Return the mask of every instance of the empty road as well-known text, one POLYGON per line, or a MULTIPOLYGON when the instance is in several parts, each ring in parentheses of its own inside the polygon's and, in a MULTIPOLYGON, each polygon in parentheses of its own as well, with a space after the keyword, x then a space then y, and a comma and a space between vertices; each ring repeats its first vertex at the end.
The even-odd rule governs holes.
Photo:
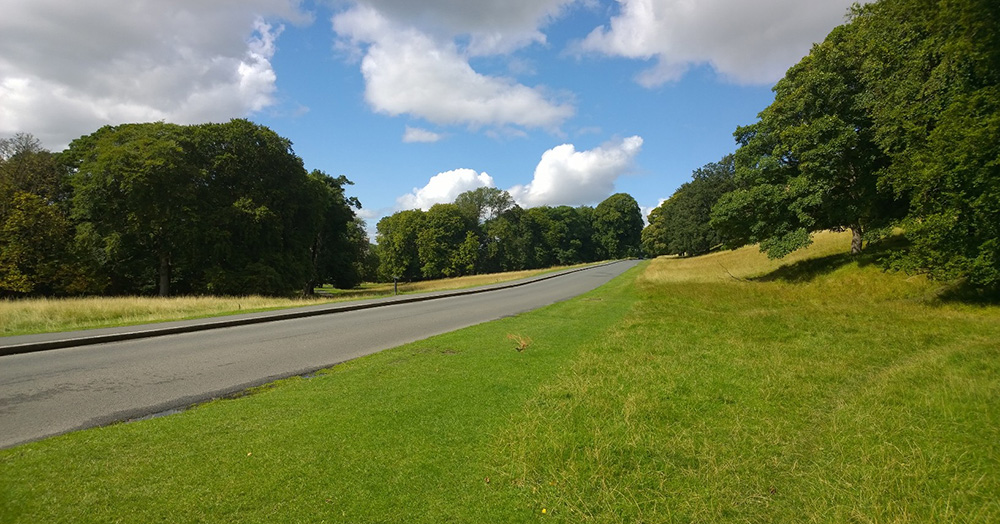
MULTIPOLYGON (((623 261, 509 289, 290 320, 22 354, 0 357, 0 449, 54 435, 185 407, 282 378, 308 373, 368 354, 468 326, 532 310, 593 290, 637 264, 633 261, 623 261)), ((13 343, 10 338, 0 340, 0 345, 13 343)))

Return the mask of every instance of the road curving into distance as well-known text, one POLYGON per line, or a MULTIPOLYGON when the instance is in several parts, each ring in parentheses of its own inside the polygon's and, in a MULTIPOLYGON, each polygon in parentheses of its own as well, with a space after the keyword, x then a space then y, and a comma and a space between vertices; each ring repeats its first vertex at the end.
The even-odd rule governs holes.
POLYGON ((55 340, 92 338, 93 333, 146 332, 141 338, 107 342, 87 340, 86 344, 47 350, 11 351, 0 357, 0 449, 80 429, 143 417, 228 395, 278 379, 308 373, 375 352, 472 325, 536 309, 593 290, 636 265, 638 261, 622 261, 517 283, 493 286, 484 290, 437 293, 433 300, 407 298, 366 301, 363 309, 338 306, 335 312, 287 319, 287 311, 257 314, 246 317, 276 316, 282 320, 259 319, 250 324, 220 327, 220 318, 170 324, 174 325, 217 324, 210 329, 197 327, 170 334, 148 336, 163 324, 65 334, 0 338, 0 349, 55 340))

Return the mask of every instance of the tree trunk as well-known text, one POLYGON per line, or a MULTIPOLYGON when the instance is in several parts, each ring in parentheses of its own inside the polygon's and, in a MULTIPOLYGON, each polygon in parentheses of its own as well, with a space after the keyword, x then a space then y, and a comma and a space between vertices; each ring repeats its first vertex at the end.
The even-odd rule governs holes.
POLYGON ((855 227, 851 228, 852 233, 851 255, 857 255, 861 253, 863 246, 863 242, 862 231, 860 227, 855 227))
POLYGON ((170 272, 171 267, 170 264, 170 258, 169 254, 160 255, 159 282, 159 296, 164 297, 169 296, 170 272))

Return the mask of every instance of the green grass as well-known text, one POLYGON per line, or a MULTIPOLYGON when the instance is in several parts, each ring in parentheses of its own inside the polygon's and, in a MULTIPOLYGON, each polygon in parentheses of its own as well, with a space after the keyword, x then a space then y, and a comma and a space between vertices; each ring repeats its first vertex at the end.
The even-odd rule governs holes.
POLYGON ((285 380, 243 398, 213 402, 178 415, 84 431, 0 451, 0 522, 278 522, 983 522, 1000 522, 1000 308, 941 301, 938 283, 879 271, 871 258, 812 261, 835 255, 842 237, 822 237, 796 265, 780 269, 746 250, 693 259, 657 259, 581 298, 530 313, 436 337, 338 366, 313 378, 285 380), (509 334, 533 340, 521 353, 509 334))

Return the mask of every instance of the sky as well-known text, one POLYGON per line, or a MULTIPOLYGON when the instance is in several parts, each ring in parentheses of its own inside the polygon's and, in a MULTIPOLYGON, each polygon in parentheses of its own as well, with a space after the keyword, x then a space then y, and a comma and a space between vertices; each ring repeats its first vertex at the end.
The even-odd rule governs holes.
POLYGON ((485 186, 506 189, 523 208, 544 205, 595 205, 617 191, 632 194, 646 214, 690 178, 693 170, 735 151, 735 127, 748 124, 773 100, 772 85, 846 17, 849 0, 211 0, 0 0, 0 137, 29 132, 54 152, 104 125, 156 121, 190 124, 248 118, 289 139, 307 167, 354 181, 347 193, 360 199, 370 233, 382 215, 452 201, 461 192, 485 186))

